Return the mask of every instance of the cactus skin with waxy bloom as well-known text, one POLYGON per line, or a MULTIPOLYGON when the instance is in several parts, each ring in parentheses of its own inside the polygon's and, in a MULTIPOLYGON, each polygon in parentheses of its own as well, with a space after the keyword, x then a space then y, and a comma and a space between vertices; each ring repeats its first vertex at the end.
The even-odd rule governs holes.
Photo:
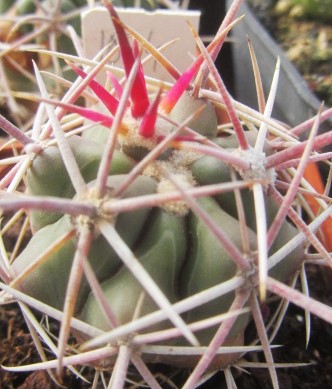
MULTIPOLYGON (((206 49, 193 31, 200 52, 188 69, 181 74, 142 37, 132 42, 113 5, 105 0, 117 36, 124 69, 107 67, 109 87, 101 85, 90 72, 104 71, 101 64, 90 62, 92 69, 80 67, 80 57, 65 59, 78 78, 69 91, 74 92, 84 84, 79 93, 69 93, 60 101, 50 99, 37 66, 36 76, 49 119, 38 132, 23 134, 7 123, 5 128, 25 146, 19 162, 1 182, 8 192, 0 200, 0 209, 25 210, 33 236, 1 273, 3 290, 29 309, 24 312, 30 323, 37 310, 59 321, 58 339, 50 339, 37 323, 32 324, 55 355, 54 361, 45 361, 21 369, 57 369, 53 379, 59 381, 64 366, 86 365, 97 366, 96 381, 101 367, 110 374, 114 387, 124 387, 129 364, 133 364, 149 387, 159 387, 157 379, 148 368, 149 364, 159 362, 193 369, 182 387, 194 388, 206 371, 224 369, 227 378, 232 380, 230 368, 249 351, 264 352, 274 388, 279 384, 269 341, 270 329, 278 328, 282 307, 267 325, 263 319, 259 304, 268 302, 272 294, 296 303, 326 320, 329 310, 289 286, 303 267, 310 245, 327 263, 329 255, 315 233, 323 221, 324 211, 308 224, 298 209, 311 213, 304 196, 314 196, 302 178, 306 165, 331 140, 329 134, 315 135, 321 115, 305 125, 312 129, 308 140, 301 143, 291 131, 268 116, 270 97, 263 113, 245 108, 230 97, 212 62, 225 39, 239 2, 235 1, 227 22, 206 49), (146 78, 141 62, 141 46, 159 60, 175 79, 174 83, 163 83, 146 78), (256 325, 259 345, 244 336, 250 322, 256 325), (76 105, 75 100, 84 92, 94 103, 85 107, 76 105), (24 191, 17 194, 7 182, 19 182, 18 173, 24 180, 24 191), (67 347, 70 334, 75 337, 77 344, 67 347), (227 122, 220 122, 224 110, 227 114, 227 122), (125 82, 119 81, 119 75, 125 75, 125 82), (76 123, 69 127, 71 118, 76 123)), ((319 199, 324 210, 324 199, 322 195, 319 199)))

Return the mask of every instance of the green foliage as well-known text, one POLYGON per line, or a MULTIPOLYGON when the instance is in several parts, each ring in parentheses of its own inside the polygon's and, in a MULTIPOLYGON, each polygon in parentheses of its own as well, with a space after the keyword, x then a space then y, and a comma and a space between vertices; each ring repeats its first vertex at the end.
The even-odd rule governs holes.
POLYGON ((302 15, 307 18, 321 20, 327 22, 332 22, 332 5, 331 0, 292 0, 292 4, 298 7, 299 10, 302 15))

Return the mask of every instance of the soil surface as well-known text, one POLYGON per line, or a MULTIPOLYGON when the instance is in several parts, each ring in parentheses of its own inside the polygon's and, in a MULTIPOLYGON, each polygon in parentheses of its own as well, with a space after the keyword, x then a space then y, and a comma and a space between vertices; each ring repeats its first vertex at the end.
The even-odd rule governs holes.
MULTIPOLYGON (((308 348, 305 344, 306 337, 303 311, 292 305, 273 344, 282 346, 274 350, 275 363, 294 364, 294 367, 282 368, 278 369, 278 378, 281 389, 319 389, 332 387, 332 327, 323 321, 315 317, 311 317, 311 334, 308 348), (305 364, 297 367, 296 364, 305 364)), ((16 305, 10 305, 0 308, 0 365, 13 366, 39 362, 40 358, 19 310, 16 305)), ((0 369, 0 389, 53 389, 57 388, 46 373, 41 372, 29 373, 15 373, 7 372, 0 369)), ((246 373, 240 373, 233 368, 233 372, 238 388, 243 389, 272 389, 268 372, 266 368, 260 369, 248 369, 246 373)), ((166 389, 181 388, 188 375, 188 371, 160 365, 151 367, 157 376, 161 386, 166 389)), ((326 285, 322 274, 317 267, 308 266, 307 272, 311 296, 331 306, 332 302, 332 296, 326 285)), ((91 388, 91 384, 84 383, 66 371, 63 383, 69 389, 86 389, 91 388)), ((202 389, 227 389, 222 371, 201 386, 202 389)), ((247 354, 246 360, 252 362, 265 362, 260 354, 247 354)), ((133 369, 130 378, 139 383, 140 378, 133 369)), ((89 371, 85 371, 85 376, 89 378, 89 371)), ((134 388, 133 384, 128 384, 128 388, 134 388)), ((143 383, 137 387, 144 387, 143 383)), ((94 376, 90 375, 91 381, 94 376)))

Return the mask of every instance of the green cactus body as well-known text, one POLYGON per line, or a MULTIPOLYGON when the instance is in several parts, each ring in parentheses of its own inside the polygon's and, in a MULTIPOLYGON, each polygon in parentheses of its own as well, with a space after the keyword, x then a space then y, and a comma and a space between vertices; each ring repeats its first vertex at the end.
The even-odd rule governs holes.
MULTIPOLYGON (((277 264, 272 268, 270 269, 269 274, 272 277, 278 280, 286 283, 290 281, 291 277, 299 270, 300 266, 304 259, 305 253, 305 247, 303 243, 293 249, 290 253, 283 258, 281 262, 277 264)), ((298 230, 291 224, 287 221, 288 220, 284 221, 280 230, 276 238, 269 251, 270 255, 276 252, 281 248, 288 242, 298 234, 298 230)))
MULTIPOLYGON (((118 232, 169 300, 175 302, 231 279, 238 270, 228 253, 203 221, 187 208, 185 216, 180 216, 165 209, 148 207, 117 215, 115 225, 118 232)), ((158 308, 153 299, 145 293, 144 288, 136 279, 131 270, 123 266, 121 260, 103 237, 99 236, 94 239, 89 255, 89 260, 119 325, 130 322, 134 315, 143 316, 154 311, 158 308), (141 295, 144 296, 142 306, 137 310, 141 295)), ((17 285, 23 291, 58 308, 62 308, 73 256, 75 252, 76 237, 53 254, 35 272, 17 285), (50 281, 46 275, 58 272, 61 282, 55 277, 50 281), (50 284, 49 293, 42 292, 50 284)), ((74 190, 63 163, 57 146, 49 146, 40 154, 36 156, 27 175, 29 193, 42 196, 47 195, 70 198, 74 197, 74 190), (51 180, 50 167, 57 179, 51 180)), ((33 237, 30 243, 13 264, 14 274, 19 275, 29 264, 32 258, 47 248, 64 230, 63 223, 67 222, 66 228, 71 228, 72 224, 66 215, 51 225, 61 215, 53 215, 43 212, 33 213, 30 217, 35 230, 39 230, 33 237)), ((239 250, 243 250, 235 196, 233 191, 219 194, 215 198, 207 197, 197 200, 200 206, 205 210, 239 250)), ((200 186, 231 181, 230 165, 212 157, 204 156, 192 163, 189 171, 183 166, 172 165, 172 153, 165 152, 165 160, 174 171, 186 172, 200 186)), ((69 141, 83 176, 93 191, 104 144, 90 141, 92 132, 81 137, 70 137, 69 141)), ((96 298, 90 290, 87 281, 83 278, 78 300, 76 313, 80 319, 100 329, 107 331, 112 327, 102 311, 96 298)), ((135 163, 126 153, 126 147, 115 151, 107 183, 108 191, 104 200, 112 199, 114 191, 122 185, 135 163)), ((227 312, 236 295, 232 292, 207 303, 184 314, 185 320, 189 323, 227 312)), ((243 254, 249 256, 256 250, 257 238, 253 193, 245 188, 241 193, 246 218, 250 252, 243 254)), ((272 276, 286 282, 296 270, 303 258, 303 247, 297 247, 269 272, 272 276)), ((150 178, 147 168, 146 176, 140 176, 131 184, 122 196, 130 198, 156 192, 162 178, 150 178)), ((243 345, 243 334, 249 320, 249 314, 244 314, 237 319, 226 340, 224 345, 243 345)), ((288 221, 284 221, 280 231, 269 253, 274 253, 298 232, 288 221)), ((268 227, 272 223, 278 210, 277 205, 265 195, 268 227)), ((217 327, 200 331, 197 335, 201 345, 209 345, 217 327)), ((218 139, 217 144, 231 152, 237 147, 234 135, 218 139)), ((216 366, 223 366, 238 358, 237 353, 215 359, 216 366)), ((174 361, 190 366, 195 363, 196 358, 190 358, 184 362, 181 358, 174 361)), ((165 322, 143 331, 163 329, 169 324, 165 322)), ((257 134, 247 134, 249 144, 254 145, 257 134)), ((213 137, 216 132, 208 130, 205 134, 201 127, 201 133, 213 137)), ((184 344, 182 339, 172 343, 179 345, 184 344)), ((267 143, 266 152, 273 153, 267 143)), ((163 361, 173 363, 167 356, 163 361)), ((144 156, 136 156, 139 161, 144 156)), ((158 357, 151 362, 159 361, 158 357)))
MULTIPOLYGON (((227 164, 213 157, 205 156, 195 162, 192 167, 193 176, 200 185, 205 185, 225 182, 230 182, 231 178, 230 169, 227 164)), ((285 257, 281 263, 271 270, 270 274, 278 280, 285 282, 295 273, 303 259, 304 255, 304 246, 297 246, 292 252, 285 257)), ((245 214, 247 226, 254 231, 256 231, 256 219, 253 194, 250 189, 244 189, 240 191, 245 214)), ((269 251, 272 254, 282 247, 292 238, 298 233, 297 229, 285 219, 276 238, 269 251)), ((235 218, 238 218, 238 212, 234 192, 225 192, 215 196, 216 201, 228 214, 235 218)), ((267 226, 270 227, 278 211, 278 206, 272 199, 265 195, 265 205, 267 222, 267 226)))
MULTIPOLYGON (((231 279, 237 272, 236 266, 223 246, 216 238, 203 221, 193 214, 189 215, 189 227, 191 232, 189 246, 190 248, 186 263, 182 271, 180 284, 183 297, 187 297, 206 289, 231 279)), ((223 229, 225 233, 239 250, 242 250, 242 241, 239 231, 240 228, 239 221, 228 214, 222 209, 214 199, 210 198, 204 198, 199 200, 200 205, 211 217, 218 226, 223 229)), ((189 312, 186 317, 189 322, 204 319, 227 311, 229 308, 234 298, 234 293, 230 293, 189 312)), ((231 342, 233 338, 237 337, 241 329, 242 333, 248 321, 248 316, 244 315, 238 319, 238 323, 228 338, 228 342, 231 342)), ((199 332, 199 338, 202 344, 207 345, 215 332, 215 328, 199 332)), ((250 249, 254 252, 256 245, 256 235, 251 229, 247 228, 250 245, 250 249)), ((243 255, 250 255, 250 253, 246 253, 243 255)))
POLYGON ((82 134, 82 138, 94 141, 94 142, 99 143, 104 145, 108 139, 110 130, 104 126, 102 125, 95 125, 90 128, 86 129, 82 134))
MULTIPOLYGON (((77 242, 76 236, 54 252, 28 276, 23 279, 18 285, 21 290, 34 297, 58 309, 62 309, 71 266, 77 242)), ((27 268, 33 260, 46 250, 53 243, 64 234, 74 228, 69 216, 64 214, 56 223, 47 225, 36 232, 23 252, 17 257, 12 266, 13 273, 17 276, 27 268)), ((121 260, 103 237, 100 235, 95 238, 89 253, 89 261, 99 281, 103 281, 112 275, 119 267, 121 260)), ((116 218, 115 225, 117 230, 129 247, 133 246, 140 235, 150 212, 149 207, 138 210, 120 213, 116 218)), ((141 176, 136 179, 124 193, 122 197, 133 197, 153 193, 156 187, 154 180, 147 177, 141 176)), ((107 183, 110 192, 124 181, 125 175, 109 176, 107 183)), ((89 287, 86 280, 83 280, 77 305, 78 309, 84 303, 89 291, 89 287)))
MULTIPOLYGON (((213 157, 209 156, 205 156, 195 161, 191 168, 194 178, 200 186, 219 183, 224 182, 230 182, 231 180, 230 168, 227 164, 213 157)), ((233 192, 226 192, 216 195, 215 197, 219 204, 223 207, 223 204, 227 204, 225 207, 232 216, 236 215, 237 210, 236 209, 235 197, 233 192)), ((247 218, 250 220, 254 217, 252 206, 246 210, 252 214, 247 218)))
MULTIPOLYGON (((205 185, 232 182, 230 167, 225 163, 213 157, 205 156, 196 161, 192 166, 193 175, 196 181, 201 185, 205 185)), ((242 203, 243 202, 247 225, 253 230, 256 230, 256 221, 254 203, 252 191, 249 189, 243 189, 241 192, 242 203)), ((238 214, 234 191, 222 193, 215 196, 215 198, 221 207, 230 215, 235 218, 238 218, 238 214)))
MULTIPOLYGON (((116 228, 119 234, 123 237, 125 237, 125 241, 132 245, 141 234, 148 215, 151 209, 149 206, 145 208, 141 208, 134 211, 124 212, 117 215, 117 220, 116 228)), ((132 198, 149 194, 155 193, 157 186, 157 184, 155 180, 147 176, 139 176, 129 185, 122 195, 122 198, 132 198)), ((126 180, 126 175, 122 174, 109 176, 107 180, 107 187, 109 191, 109 195, 112 199, 113 195, 112 193, 126 180)), ((88 185, 93 186, 93 182, 92 182, 88 185)))
MULTIPOLYGON (((186 235, 184 219, 158 208, 153 211, 149 219, 147 229, 144 233, 134 252, 136 256, 169 300, 174 303, 177 299, 177 278, 181 267, 185 258, 186 248, 186 235)), ((140 297, 144 289, 136 279, 129 269, 122 267, 117 274, 103 283, 102 288, 113 312, 117 319, 119 325, 126 323, 131 321, 140 297)), ((90 294, 86 304, 80 316, 82 320, 106 331, 111 328, 101 311, 98 303, 94 295, 90 294)), ((150 296, 146 295, 141 309, 138 314, 142 316, 156 310, 157 306, 150 296)), ((164 328, 165 324, 160 324, 155 329, 164 328)))
MULTIPOLYGON (((38 196, 55 196, 65 198, 72 198, 75 193, 74 188, 61 157, 58 146, 55 145, 47 147, 39 154, 35 157, 27 174, 27 186, 30 194, 38 196)), ((81 172, 86 182, 90 182, 96 178, 102 154, 103 148, 102 144, 93 142, 78 136, 73 136, 69 138, 69 142, 81 172)), ((121 174, 130 171, 134 163, 130 158, 116 150, 115 150, 112 162, 110 167, 109 174, 121 174)), ((31 225, 34 232, 48 224, 55 222, 62 215, 48 213, 40 211, 31 211, 30 216, 31 225)))
POLYGON ((192 129, 204 136, 211 138, 215 137, 217 133, 217 116, 214 107, 212 103, 206 100, 200 98, 196 98, 188 93, 184 93, 182 97, 178 101, 170 113, 169 117, 180 124, 196 111, 200 108, 205 107, 198 117, 193 120, 188 126, 192 129))
MULTIPOLYGON (((238 137, 234 134, 229 134, 231 135, 224 136, 220 136, 216 138, 213 139, 214 143, 220 147, 232 150, 238 149, 239 145, 238 137)), ((249 146, 251 147, 255 147, 255 145, 257 138, 257 132, 251 131, 245 131, 244 133, 249 146)), ((273 153, 273 149, 269 141, 265 141, 263 150, 264 152, 267 156, 272 154, 273 153)))
MULTIPOLYGON (((62 309, 63 303, 73 256, 75 251, 76 242, 76 238, 73 238, 52 254, 29 275, 16 285, 17 288, 31 296, 51 305, 56 308, 62 309)), ((16 276, 20 275, 34 260, 58 239, 73 228, 69 216, 65 215, 55 223, 47 226, 38 231, 31 239, 29 243, 22 253, 18 256, 11 267, 12 273, 16 276)))
MULTIPOLYGON (((195 381, 207 369, 227 368, 248 349, 214 354, 217 341, 211 343, 220 324, 197 330, 193 336, 184 326, 215 317, 229 311, 231 307, 251 307, 252 311, 238 314, 230 331, 223 324, 218 334, 224 337, 221 346, 243 346, 245 332, 252 314, 272 378, 274 366, 262 326, 258 295, 263 299, 270 293, 285 297, 289 287, 278 282, 287 283, 303 262, 309 239, 286 254, 284 248, 300 231, 307 239, 307 231, 314 240, 315 229, 323 218, 305 228, 296 228, 286 215, 292 216, 288 196, 281 207, 268 194, 280 189, 275 184, 276 172, 292 154, 289 167, 296 167, 302 151, 317 150, 332 140, 321 134, 311 143, 291 142, 292 132, 279 131, 276 142, 265 141, 263 150, 257 142, 257 133, 265 137, 272 124, 255 131, 260 116, 240 105, 232 105, 218 89, 207 90, 200 82, 200 67, 211 63, 203 57, 213 54, 225 37, 221 33, 182 75, 170 66, 137 35, 132 49, 128 34, 111 3, 104 1, 114 24, 127 85, 114 78, 123 76, 114 68, 108 75, 114 95, 96 80, 87 80, 86 70, 78 68, 85 65, 101 72, 105 70, 77 58, 77 64, 69 67, 81 78, 70 87, 70 93, 82 93, 84 77, 97 100, 96 104, 83 109, 67 104, 60 104, 67 110, 84 116, 80 136, 64 132, 75 161, 61 153, 55 139, 45 139, 44 143, 30 138, 30 131, 15 137, 23 145, 21 154, 9 159, 8 164, 19 163, 1 182, 4 186, 13 178, 0 200, 4 210, 27 210, 33 236, 10 266, 1 270, 2 284, 8 281, 12 287, 61 311, 68 320, 60 324, 60 334, 56 355, 58 367, 71 362, 66 357, 75 354, 76 365, 91 364, 108 368, 116 363, 109 386, 123 387, 116 381, 132 361, 147 383, 158 387, 147 370, 149 362, 191 367, 197 365, 191 377, 195 381), (104 294, 105 300, 78 272, 79 290, 74 281, 69 290, 78 296, 74 313, 64 305, 69 280, 74 279, 73 261, 81 253, 77 248, 78 242, 86 251, 87 258, 104 294), (173 75, 176 83, 164 87, 145 75, 139 62, 141 49, 147 51, 173 75), (140 321, 140 332, 145 334, 135 343, 136 334, 130 325, 119 329, 121 333, 112 330, 158 310, 163 305, 167 319, 157 324, 150 317, 140 321), (207 290, 205 303, 199 306, 189 297, 227 282, 237 288, 215 298, 207 290), (266 247, 272 235, 265 231, 265 217, 268 230, 273 224, 280 207, 285 220, 266 254, 266 247), (149 295, 147 272, 171 304, 179 303, 173 312, 167 312, 167 304, 160 294, 149 295), (144 346, 140 355, 135 348, 150 336, 157 343, 159 348, 144 346), (234 125, 218 122, 224 109, 218 103, 222 100, 234 125), (216 188, 207 185, 228 183, 229 192, 215 194, 216 188), (128 247, 117 248, 113 227, 128 247), (266 264, 279 249, 278 263, 266 269, 266 264), (237 192, 232 183, 233 179, 249 184, 237 192), (78 343, 70 347, 66 343, 72 329, 78 343), (113 155, 108 171, 104 171, 103 156, 113 155), (78 168, 84 181, 73 182, 72 172, 78 168), (24 195, 8 199, 14 190, 23 188, 24 195), (117 130, 113 145, 107 142, 113 127, 117 130), (94 339, 91 326, 106 333, 94 339), (194 131, 178 130, 174 122, 186 125, 194 131), (130 249, 144 270, 129 255, 121 258, 130 249), (241 130, 241 119, 246 121, 249 131, 241 130), (199 209, 210 218, 210 223, 200 216, 199 209), (239 198, 242 202, 244 215, 239 215, 239 198), (115 317, 107 317, 106 304, 115 317), (25 185, 14 187, 22 177, 25 185), (70 316, 78 318, 73 328, 70 316), (61 204, 67 202, 67 207, 59 210, 61 204), (108 352, 119 353, 113 359, 108 352), (114 348, 105 347, 109 341, 114 348), (85 235, 87 225, 91 233, 85 235), (178 306, 182 309, 176 318, 178 306), (256 218, 261 222, 257 229, 256 218), (239 121, 234 120, 239 111, 239 121)), ((86 0, 66 0, 61 3, 61 13, 72 12, 86 0)), ((25 13, 38 4, 32 0, 20 0, 21 12, 25 13)), ((41 5, 54 7, 56 0, 42 0, 41 5)), ((290 185, 291 200, 295 200, 297 186, 290 185)), ((301 307, 315 303, 304 295, 301 307)), ((113 1, 118 5, 132 6, 133 1, 113 1)), ((152 10, 155 2, 147 0, 141 4, 152 10)), ((57 46, 66 51, 70 50, 63 39, 57 46)), ((306 196, 316 197, 306 191, 300 201, 306 201, 306 196)), ((197 382, 191 383, 190 378, 185 387, 196 387, 197 382)), ((226 379, 231 382, 231 374, 228 368, 226 379)), ((7 132, 17 134, 17 128, 11 128, 7 132)), ((36 72, 37 81, 41 86, 40 73, 36 72)), ((296 302, 298 295, 294 294, 290 300, 296 302)), ((326 318, 328 312, 324 309, 321 317, 326 318)), ((50 311, 39 306, 48 315, 50 311)))

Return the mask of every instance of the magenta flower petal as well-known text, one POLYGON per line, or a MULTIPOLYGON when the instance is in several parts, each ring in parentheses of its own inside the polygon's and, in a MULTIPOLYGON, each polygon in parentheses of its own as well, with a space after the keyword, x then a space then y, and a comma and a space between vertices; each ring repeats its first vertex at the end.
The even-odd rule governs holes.
MULTIPOLYGON (((92 89, 94 93, 98 96, 101 102, 102 102, 112 115, 115 115, 119 103, 117 99, 108 92, 101 84, 94 80, 90 80, 89 83, 90 88, 92 89)), ((87 73, 72 63, 68 62, 69 65, 80 77, 84 79, 87 77, 87 73)))
MULTIPOLYGON (((128 77, 133 66, 135 61, 135 56, 133 52, 128 39, 125 31, 122 26, 122 24, 116 21, 120 21, 119 17, 117 13, 112 5, 109 1, 105 1, 105 5, 109 12, 112 19, 117 36, 119 44, 121 57, 123 64, 126 76, 128 77)), ((134 81, 131 92, 132 114, 134 118, 142 117, 148 108, 149 102, 147 90, 143 72, 142 70, 139 70, 134 81)))
POLYGON ((145 138, 149 138, 153 137, 155 129, 156 119, 157 121, 157 113, 161 95, 162 90, 160 89, 156 97, 152 103, 151 103, 142 120, 139 129, 139 134, 145 138))

